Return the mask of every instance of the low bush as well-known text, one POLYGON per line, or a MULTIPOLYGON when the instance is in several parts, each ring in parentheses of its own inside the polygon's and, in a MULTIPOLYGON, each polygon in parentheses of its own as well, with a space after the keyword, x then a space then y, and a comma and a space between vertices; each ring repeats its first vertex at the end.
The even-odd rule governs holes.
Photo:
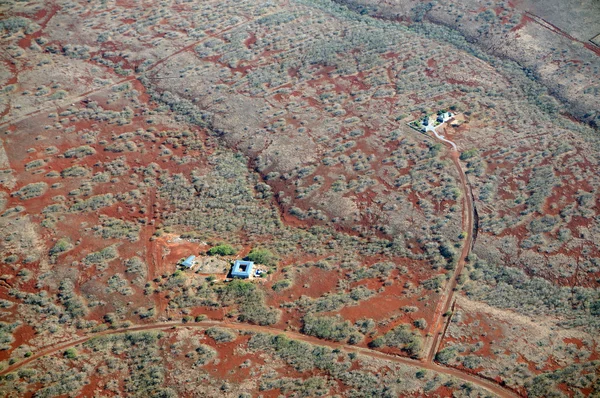
POLYGON ((282 280, 277 282, 272 285, 272 289, 278 292, 287 289, 292 286, 292 281, 291 281, 288 279, 284 279, 282 280))
POLYGON ((264 300, 264 293, 256 287, 253 283, 236 279, 226 285, 220 289, 220 298, 225 305, 232 304, 237 304, 239 311, 238 319, 241 321, 263 325, 270 325, 276 323, 279 319, 280 311, 266 306, 264 300))
POLYGON ((206 334, 217 342, 219 343, 230 342, 237 338, 237 334, 233 331, 229 329, 225 328, 216 327, 212 327, 206 330, 206 334))
POLYGON ((384 346, 400 348, 402 350, 406 352, 413 357, 419 357, 422 349, 422 343, 423 345, 421 334, 413 330, 408 324, 403 324, 396 327, 382 336, 380 336, 371 342, 371 347, 380 347, 384 346))
POLYGON ((335 317, 325 316, 315 316, 310 313, 304 316, 302 332, 308 335, 334 341, 343 341, 357 343, 361 341, 363 337, 354 325, 348 321, 342 319, 339 315, 335 317))
POLYGON ((26 200, 42 196, 46 192, 48 188, 48 184, 44 182, 36 182, 38 183, 33 183, 26 185, 17 191, 12 193, 12 196, 16 196, 23 200, 26 200))
POLYGON ((69 359, 73 359, 77 358, 78 354, 75 348, 69 348, 64 351, 64 356, 69 359))
POLYGON ((73 246, 68 238, 60 238, 50 250, 49 252, 50 256, 54 256, 67 251, 72 250, 73 246))
POLYGON ((214 255, 225 256, 230 256, 236 254, 237 251, 230 245, 226 244, 220 244, 218 245, 213 247, 209 249, 207 253, 212 256, 214 255))
POLYGON ((255 262, 256 263, 270 266, 275 264, 276 257, 272 252, 266 249, 252 249, 250 253, 246 256, 246 260, 255 262))

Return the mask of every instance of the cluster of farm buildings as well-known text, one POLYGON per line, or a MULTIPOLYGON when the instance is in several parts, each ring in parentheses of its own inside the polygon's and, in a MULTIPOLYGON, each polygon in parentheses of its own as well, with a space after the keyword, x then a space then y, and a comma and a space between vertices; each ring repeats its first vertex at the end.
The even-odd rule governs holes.
MULTIPOLYGON (((253 261, 239 260, 235 260, 232 265, 230 272, 230 276, 233 278, 251 279, 255 277, 260 277, 264 272, 264 270, 256 269, 253 261)), ((180 266, 186 269, 193 269, 197 262, 195 255, 191 255, 180 262, 180 266)))

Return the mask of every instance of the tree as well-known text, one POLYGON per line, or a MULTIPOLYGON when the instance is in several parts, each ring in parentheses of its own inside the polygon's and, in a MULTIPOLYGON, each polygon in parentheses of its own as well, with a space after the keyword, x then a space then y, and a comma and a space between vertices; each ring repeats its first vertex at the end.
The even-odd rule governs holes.
POLYGON ((228 256, 233 255, 237 252, 231 245, 225 244, 220 244, 216 246, 215 246, 208 250, 208 254, 212 256, 215 255, 224 256, 228 256))
POLYGON ((73 359, 77 358, 77 351, 73 348, 69 348, 65 350, 64 355, 65 357, 69 359, 73 359))
POLYGON ((275 259, 275 255, 267 249, 252 249, 250 253, 247 255, 246 260, 252 261, 258 264, 269 265, 274 265, 275 259))

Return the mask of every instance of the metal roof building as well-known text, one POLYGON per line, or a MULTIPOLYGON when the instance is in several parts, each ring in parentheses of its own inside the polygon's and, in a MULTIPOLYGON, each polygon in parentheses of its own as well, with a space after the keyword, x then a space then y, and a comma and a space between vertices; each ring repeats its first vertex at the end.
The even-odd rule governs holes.
POLYGON ((253 275, 252 270, 255 263, 251 261, 237 260, 234 263, 231 273, 231 277, 245 278, 249 278, 253 275))
POLYGON ((194 255, 190 255, 189 257, 185 259, 182 263, 182 267, 183 266, 187 268, 192 268, 195 263, 195 257, 194 255))

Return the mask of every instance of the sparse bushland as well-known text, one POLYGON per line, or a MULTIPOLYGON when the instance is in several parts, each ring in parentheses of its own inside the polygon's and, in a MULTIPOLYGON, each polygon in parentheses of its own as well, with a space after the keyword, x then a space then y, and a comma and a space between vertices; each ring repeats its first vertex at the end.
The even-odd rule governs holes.
POLYGON ((154 332, 136 332, 98 337, 90 340, 82 345, 96 353, 109 352, 122 355, 128 360, 126 364, 129 373, 129 377, 125 380, 125 392, 138 394, 143 393, 152 395, 169 396, 173 396, 174 392, 171 388, 164 386, 166 375, 165 369, 161 364, 161 360, 158 343, 164 336, 163 334, 154 332))
POLYGON ((118 251, 114 245, 110 246, 104 248, 99 251, 91 253, 85 256, 82 261, 85 265, 89 266, 94 265, 102 265, 115 259, 118 257, 118 251))
MULTIPOLYGON (((301 372, 318 369, 333 379, 340 381, 350 388, 351 395, 368 397, 377 396, 399 396, 406 395, 410 389, 414 388, 415 383, 421 386, 426 391, 434 391, 444 384, 448 387, 459 387, 450 382, 443 376, 430 372, 423 373, 417 378, 417 368, 398 365, 389 362, 389 372, 376 375, 369 370, 371 363, 369 359, 350 353, 346 353, 326 347, 314 345, 290 339, 282 335, 254 334, 248 343, 249 352, 265 352, 282 360, 290 366, 301 372), (353 365, 357 366, 357 370, 350 370, 353 365)), ((264 382, 264 387, 282 385, 269 378, 269 382, 264 382)), ((321 382, 315 381, 319 386, 323 388, 321 382)))
POLYGON ((264 302, 264 293, 260 290, 252 282, 248 282, 236 279, 219 288, 218 287, 219 297, 225 305, 237 304, 239 311, 238 319, 245 322, 254 323, 261 325, 270 325, 276 323, 279 319, 280 311, 266 306, 264 302))
POLYGON ((411 329, 409 325, 404 324, 396 327, 382 336, 376 338, 369 344, 375 348, 384 346, 400 348, 402 350, 407 352, 411 357, 420 357, 423 344, 421 334, 416 331, 411 329))
POLYGON ((565 287, 558 286, 542 278, 528 276, 521 270, 516 268, 504 267, 489 263, 472 255, 470 265, 467 269, 470 279, 462 288, 471 299, 482 301, 499 308, 511 309, 524 314, 533 315, 552 315, 561 317, 564 327, 582 327, 587 330, 591 331, 600 329, 600 320, 595 309, 600 299, 596 290, 582 287, 565 287))
MULTIPOLYGON (((209 311, 226 306, 227 316, 256 323, 273 324, 279 313, 264 300, 283 300, 282 307, 310 313, 317 334, 338 338, 354 328, 366 336, 376 332, 375 321, 363 318, 353 326, 323 313, 379 298, 398 286, 395 298, 420 303, 401 303, 393 310, 420 329, 428 327, 418 308, 429 305, 455 265, 460 247, 461 216, 459 183, 442 145, 398 126, 399 121, 456 103, 470 120, 463 129, 445 131, 460 143, 481 218, 479 236, 516 234, 524 239, 501 248, 527 272, 506 277, 498 260, 471 271, 464 291, 497 306, 570 317, 567 304, 574 305, 578 325, 600 314, 600 299, 589 289, 572 288, 570 304, 564 291, 544 284, 539 272, 561 272, 561 282, 594 284, 598 255, 584 251, 579 272, 554 253, 572 249, 581 238, 593 241, 596 226, 595 191, 597 181, 584 163, 595 158, 579 150, 562 128, 579 135, 582 126, 566 123, 542 89, 520 78, 524 71, 502 62, 511 84, 471 57, 471 46, 451 31, 425 25, 408 28, 360 15, 327 0, 300 0, 291 5, 257 2, 160 3, 148 10, 116 6, 107 13, 102 3, 63 7, 49 25, 86 12, 86 27, 101 44, 75 43, 88 35, 73 35, 63 44, 59 32, 46 31, 26 48, 6 46, 17 64, 34 52, 43 58, 20 72, 19 82, 1 90, 10 96, 13 114, 22 98, 50 102, 65 96, 58 83, 35 84, 30 93, 18 92, 32 81, 28 68, 41 75, 64 64, 90 66, 94 88, 110 84, 120 77, 105 72, 110 67, 119 75, 142 71, 192 40, 206 39, 189 52, 177 53, 141 78, 158 104, 141 100, 144 89, 134 80, 113 86, 71 106, 47 103, 62 110, 48 115, 46 130, 27 131, 34 117, 10 130, 5 145, 9 160, 21 158, 26 172, 0 172, 1 183, 9 186, 13 177, 29 182, 46 179, 55 202, 44 207, 43 233, 68 238, 73 250, 57 248, 50 268, 34 249, 45 245, 37 241, 17 255, 11 251, 22 239, 8 234, 2 242, 7 248, 1 257, 14 277, 1 278, 9 292, 6 316, 14 314, 37 334, 31 343, 61 338, 75 328, 99 331, 110 326, 89 319, 106 314, 111 328, 159 315, 190 323, 199 308, 209 311), (296 260, 304 269, 341 280, 335 288, 297 299, 300 281, 287 274, 266 291, 261 279, 243 287, 161 267, 161 253, 143 246, 149 242, 120 243, 115 259, 92 233, 113 240, 134 239, 139 232, 187 234, 199 240, 268 250, 280 265, 296 260), (128 51, 132 30, 155 47, 140 60, 138 51, 128 51), (40 151, 34 141, 22 155, 18 145, 8 146, 9 139, 27 141, 35 132, 46 150, 40 151), (536 251, 549 257, 547 264, 522 255, 536 251), (479 150, 470 149, 472 131, 477 131, 479 150), (183 124, 186 120, 211 128, 208 132, 183 124), (527 309, 519 308, 518 294, 527 296, 527 309), (121 220, 102 225, 102 214, 121 220), (529 290, 544 289, 544 298, 533 297, 529 290), (542 128, 549 138, 532 141, 542 128), (291 279, 297 284, 288 292, 283 290, 291 279), (546 110, 540 115, 527 102, 546 110), (577 193, 568 192, 575 180, 577 193), (452 43, 465 51, 452 51, 452 43), (555 292, 559 303, 549 300, 555 292)), ((181 346, 165 341, 159 352, 150 347, 147 361, 129 356, 129 350, 147 349, 146 342, 115 344, 113 356, 95 370, 92 358, 75 358, 76 371, 65 372, 58 361, 46 367, 61 370, 48 377, 42 365, 28 390, 39 389, 39 395, 81 394, 85 380, 112 379, 99 387, 110 395, 135 394, 169 396, 177 394, 165 388, 177 375, 195 375, 176 387, 214 385, 216 379, 200 368, 216 357, 213 339, 203 337, 206 346, 193 339, 181 346), (160 368, 183 363, 166 377, 160 368)), ((276 371, 251 369, 265 390, 280 389, 281 394, 379 396, 422 394, 479 394, 471 386, 459 387, 432 372, 405 371, 364 362, 346 366, 357 357, 333 355, 329 351, 301 344, 298 355, 284 343, 270 344, 278 349, 276 363, 307 360, 307 373, 317 368, 323 374, 303 380, 281 377, 276 371)), ((15 206, 0 197, 4 220, 23 218, 47 198, 44 194, 15 206)), ((408 345, 407 331, 394 329, 383 336, 399 349, 408 345)), ((234 383, 222 382, 212 394, 238 395, 234 383)), ((490 10, 473 16, 494 23, 505 18, 503 7, 500 17, 490 10)), ((8 40, 21 41, 23 27, 7 29, 8 40)), ((470 370, 481 364, 474 354, 461 361, 470 370)), ((543 378, 537 383, 543 396, 555 385, 543 378)), ((10 348, 15 361, 27 347, 10 348)), ((425 4, 414 12, 424 19, 429 11, 425 4)), ((389 326, 390 319, 378 313, 376 319, 389 326)), ((308 279, 306 289, 321 288, 308 279)), ((18 380, 21 394, 27 380, 18 380)), ((76 98, 79 82, 69 94, 76 98)), ((186 390, 178 395, 205 393, 186 390)))
POLYGON ((564 395, 557 395, 558 385, 565 385, 570 390, 576 390, 580 392, 592 390, 590 397, 600 392, 600 377, 597 371, 600 366, 600 361, 592 361, 584 363, 570 365, 564 368, 549 372, 535 377, 526 383, 526 389, 530 397, 538 398, 564 395))
POLYGON ((317 298, 311 298, 303 296, 293 304, 307 311, 317 312, 337 311, 346 306, 357 305, 362 300, 367 299, 375 294, 375 292, 363 286, 359 286, 347 292, 329 293, 317 298))
POLYGON ((237 338, 237 334, 230 329, 223 328, 217 327, 212 327, 206 330, 206 334, 217 342, 220 343, 225 343, 233 341, 237 338))
POLYGON ((293 285, 293 282, 291 280, 287 279, 283 279, 283 280, 278 281, 272 285, 272 289, 275 291, 279 292, 285 290, 289 288, 293 285))
POLYGON ((333 386, 334 388, 334 382, 324 377, 310 377, 304 380, 303 379, 283 378, 261 380, 259 389, 262 391, 279 390, 284 394, 292 394, 296 396, 311 397, 328 396, 333 386))
POLYGON ((351 344, 356 344, 362 341, 364 337, 357 329, 354 325, 338 316, 337 317, 325 316, 316 316, 312 314, 308 314, 303 317, 303 323, 302 332, 309 335, 329 340, 347 342, 351 344))
POLYGON ((10 344, 14 341, 13 332, 19 325, 18 323, 11 324, 3 322, 0 322, 0 347, 3 351, 10 348, 10 344))
POLYGON ((132 242, 137 241, 139 237, 140 226, 131 222, 105 216, 101 216, 100 221, 100 225, 96 226, 93 228, 98 235, 105 239, 126 239, 132 242))

